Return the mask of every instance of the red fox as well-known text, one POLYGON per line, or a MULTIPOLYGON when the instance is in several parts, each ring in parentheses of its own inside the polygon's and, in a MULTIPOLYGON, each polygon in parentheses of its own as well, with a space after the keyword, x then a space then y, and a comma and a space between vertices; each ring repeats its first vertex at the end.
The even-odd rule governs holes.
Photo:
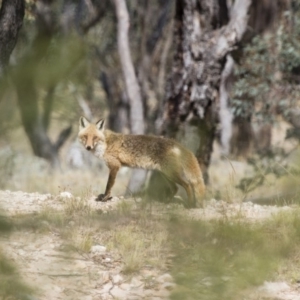
POLYGON ((95 201, 108 201, 111 197, 111 191, 114 184, 117 173, 121 166, 161 171, 174 185, 174 196, 177 191, 176 183, 181 185, 187 193, 188 199, 187 207, 196 207, 196 199, 202 199, 205 189, 202 173, 196 158, 193 153, 174 140, 168 138, 146 135, 141 135, 119 134, 104 128, 105 121, 101 119, 95 124, 91 123, 82 116, 79 122, 79 139, 86 149, 92 152, 95 156, 104 160, 109 169, 109 176, 105 192, 97 197, 95 201))

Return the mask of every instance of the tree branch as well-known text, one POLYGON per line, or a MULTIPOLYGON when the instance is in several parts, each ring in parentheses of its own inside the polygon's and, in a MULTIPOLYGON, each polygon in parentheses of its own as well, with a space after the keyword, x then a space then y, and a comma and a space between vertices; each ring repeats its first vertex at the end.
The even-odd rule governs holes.
POLYGON ((229 23, 224 27, 219 30, 219 34, 216 45, 216 54, 217 58, 221 59, 222 58, 233 49, 236 44, 241 40, 246 30, 248 21, 248 13, 250 5, 252 1, 250 0, 236 0, 233 5, 230 14, 231 17, 229 23))
POLYGON ((58 137, 56 143, 55 141, 54 147, 56 150, 57 153, 61 147, 65 142, 70 135, 72 131, 72 126, 70 126, 66 128, 61 131, 58 137))

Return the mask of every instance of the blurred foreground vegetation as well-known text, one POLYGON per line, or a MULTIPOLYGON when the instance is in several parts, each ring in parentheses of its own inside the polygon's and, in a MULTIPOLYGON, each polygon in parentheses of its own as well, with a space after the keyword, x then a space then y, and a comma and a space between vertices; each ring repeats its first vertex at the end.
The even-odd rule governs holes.
MULTIPOLYGON (((172 294, 171 299, 241 299, 245 290, 261 285, 267 280, 276 280, 281 265, 291 263, 297 256, 300 240, 299 208, 296 212, 282 214, 270 220, 266 220, 261 223, 246 223, 241 220, 222 220, 206 222, 187 219, 175 219, 170 223, 171 241, 171 248, 175 255, 172 273, 178 286, 172 294)), ((297 276, 300 276, 300 267, 295 265, 297 276)), ((245 294, 243 299, 248 299, 245 294)))
MULTIPOLYGON (((29 299, 29 295, 33 292, 33 289, 26 284, 19 273, 13 261, 8 258, 5 253, 5 249, 0 248, 0 298, 4 300, 6 299, 11 300, 18 299, 22 300, 29 299)), ((0 210, 0 240, 8 236, 13 227, 11 220, 6 216, 2 210, 0 210)))

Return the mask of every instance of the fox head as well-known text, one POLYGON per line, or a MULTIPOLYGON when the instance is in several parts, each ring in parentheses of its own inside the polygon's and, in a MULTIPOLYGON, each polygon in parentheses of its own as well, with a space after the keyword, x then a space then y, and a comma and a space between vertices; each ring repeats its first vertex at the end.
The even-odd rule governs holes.
POLYGON ((88 151, 92 151, 95 155, 99 156, 103 156, 104 153, 106 148, 106 141, 104 131, 104 127, 105 121, 102 119, 97 122, 94 124, 89 122, 86 118, 82 117, 81 117, 79 121, 79 131, 78 136, 80 141, 88 151))

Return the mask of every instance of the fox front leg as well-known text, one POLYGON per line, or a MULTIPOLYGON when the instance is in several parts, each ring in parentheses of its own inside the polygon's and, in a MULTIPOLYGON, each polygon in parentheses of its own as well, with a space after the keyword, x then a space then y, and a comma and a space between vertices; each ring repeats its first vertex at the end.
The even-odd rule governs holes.
POLYGON ((118 166, 109 166, 109 170, 110 169, 108 181, 106 187, 105 193, 103 194, 98 195, 96 199, 94 200, 104 202, 111 200, 111 190, 115 182, 115 179, 117 174, 120 167, 118 166))

